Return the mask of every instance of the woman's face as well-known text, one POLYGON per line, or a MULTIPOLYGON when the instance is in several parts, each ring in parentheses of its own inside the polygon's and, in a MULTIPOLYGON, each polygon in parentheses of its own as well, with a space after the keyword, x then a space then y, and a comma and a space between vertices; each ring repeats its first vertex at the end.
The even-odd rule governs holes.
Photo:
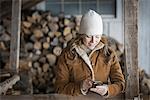
POLYGON ((85 46, 86 46, 90 49, 93 50, 98 43, 100 42, 101 36, 102 35, 96 35, 92 36, 86 36, 83 38, 83 42, 85 46))

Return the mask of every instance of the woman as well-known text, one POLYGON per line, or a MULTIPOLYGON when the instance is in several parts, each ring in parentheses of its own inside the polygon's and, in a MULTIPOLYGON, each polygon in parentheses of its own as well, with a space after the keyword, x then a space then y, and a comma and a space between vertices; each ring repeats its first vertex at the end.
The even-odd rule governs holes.
POLYGON ((107 97, 115 96, 116 95, 123 91, 125 87, 125 82, 124 77, 122 73, 121 68, 117 59, 117 57, 114 51, 106 45, 102 36, 103 30, 103 28, 101 16, 94 11, 90 10, 82 17, 80 25, 79 34, 75 39, 71 41, 68 45, 63 51, 60 57, 59 57, 56 69, 57 69, 56 76, 56 91, 59 93, 73 95, 79 95, 81 94, 86 95, 90 91, 97 93, 102 96, 107 97), (101 82, 101 84, 100 84, 95 87, 93 87, 93 85, 95 81, 97 82, 101 82))

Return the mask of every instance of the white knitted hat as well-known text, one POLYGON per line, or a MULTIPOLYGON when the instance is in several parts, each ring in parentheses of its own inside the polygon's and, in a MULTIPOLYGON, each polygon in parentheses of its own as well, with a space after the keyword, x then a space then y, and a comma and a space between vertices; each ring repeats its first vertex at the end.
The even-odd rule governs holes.
POLYGON ((80 24, 79 33, 79 34, 94 35, 102 35, 103 31, 103 25, 101 16, 99 14, 92 10, 89 10, 87 13, 82 16, 80 24))

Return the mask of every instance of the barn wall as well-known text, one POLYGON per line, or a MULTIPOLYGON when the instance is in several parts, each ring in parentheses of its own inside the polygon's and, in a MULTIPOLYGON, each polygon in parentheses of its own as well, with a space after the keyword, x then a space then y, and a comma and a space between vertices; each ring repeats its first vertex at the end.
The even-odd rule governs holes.
POLYGON ((138 39, 139 45, 139 49, 138 47, 139 53, 139 65, 140 67, 145 69, 147 73, 149 73, 150 75, 150 5, 149 7, 150 3, 150 0, 138 0, 140 1, 139 6, 139 35, 138 33, 139 37, 138 39))
POLYGON ((124 44, 124 33, 123 18, 123 0, 117 0, 117 4, 116 7, 117 5, 116 12, 116 18, 104 18, 106 17, 103 18, 104 26, 104 34, 105 34, 112 37, 116 39, 121 43, 124 44))
MULTIPOLYGON (((150 74, 150 27, 149 29, 150 21, 150 5, 149 7, 150 3, 150 0, 139 0, 139 24, 138 43, 139 46, 138 51, 138 59, 139 67, 140 67, 146 71, 146 72, 150 74)), ((124 17, 123 12, 123 0, 117 0, 117 17, 115 20, 114 18, 112 19, 103 18, 104 20, 104 33, 110 36, 115 38, 116 39, 121 43, 124 44, 124 24, 123 20, 124 22, 123 15, 124 17)))

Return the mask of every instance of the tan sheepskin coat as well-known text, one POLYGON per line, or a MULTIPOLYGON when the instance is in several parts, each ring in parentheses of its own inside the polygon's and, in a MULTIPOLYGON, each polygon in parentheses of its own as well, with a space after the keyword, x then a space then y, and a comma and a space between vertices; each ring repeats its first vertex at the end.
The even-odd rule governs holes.
POLYGON ((75 44, 74 45, 73 49, 68 48, 68 47, 64 49, 62 53, 58 59, 58 62, 56 68, 56 85, 55 83, 56 88, 56 92, 58 93, 72 95, 82 95, 81 91, 80 90, 82 81, 90 77, 91 77, 92 80, 100 81, 104 83, 102 84, 108 84, 108 97, 114 96, 118 94, 124 90, 125 86, 125 82, 120 65, 117 59, 117 57, 115 53, 112 49, 108 47, 106 51, 105 49, 107 46, 105 43, 101 42, 100 42, 92 52, 88 56, 84 49, 82 47, 75 44))

